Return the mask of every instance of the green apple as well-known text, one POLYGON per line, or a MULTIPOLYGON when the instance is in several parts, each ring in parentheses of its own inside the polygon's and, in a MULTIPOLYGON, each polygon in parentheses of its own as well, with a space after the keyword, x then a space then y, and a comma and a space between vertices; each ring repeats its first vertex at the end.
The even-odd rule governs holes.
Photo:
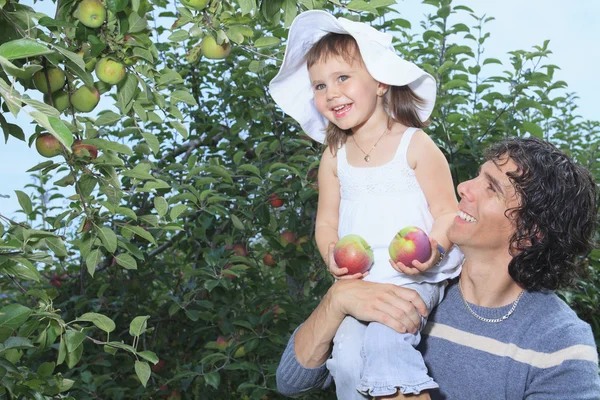
POLYGON ((62 147, 59 141, 55 137, 48 133, 43 133, 37 137, 35 143, 38 153, 44 157, 49 158, 59 155, 61 153, 62 147))
POLYGON ((73 105, 78 111, 83 112, 89 112, 93 110, 97 105, 100 99, 100 94, 96 88, 91 89, 86 86, 82 86, 74 92, 71 97, 71 101, 73 105))
POLYGON ((97 58, 92 58, 83 50, 81 50, 76 53, 78 55, 84 60, 85 64, 85 68, 87 72, 91 72, 94 70, 97 60, 97 58))
MULTIPOLYGON (((69 96, 67 92, 61 90, 56 92, 52 93, 52 103, 55 108, 60 112, 64 111, 66 109, 70 106, 69 96)), ((46 93, 44 96, 44 103, 50 104, 49 98, 46 93)))
POLYGON ((112 85, 119 83, 125 76, 126 73, 124 65, 118 62, 106 57, 99 60, 96 64, 95 68, 95 72, 98 78, 103 82, 112 85))
POLYGON ((207 6, 210 0, 181 0, 181 3, 185 6, 189 8, 192 8, 197 10, 200 11, 204 10, 207 6))
POLYGON ((231 50, 231 46, 227 43, 223 43, 222 45, 218 45, 215 40, 212 36, 208 35, 202 40, 201 45, 202 51, 205 57, 211 59, 222 59, 226 58, 229 54, 231 50))
POLYGON ((48 80, 50 84, 50 93, 54 92, 61 89, 65 85, 66 79, 64 72, 61 68, 50 67, 45 70, 41 70, 35 73, 33 77, 34 84, 36 88, 40 91, 45 94, 49 94, 45 71, 47 71, 48 76, 48 80))
POLYGON ((101 26, 104 22, 106 18, 106 10, 104 6, 100 1, 96 0, 82 0, 79 4, 74 14, 75 17, 84 25, 90 28, 97 28, 101 26))

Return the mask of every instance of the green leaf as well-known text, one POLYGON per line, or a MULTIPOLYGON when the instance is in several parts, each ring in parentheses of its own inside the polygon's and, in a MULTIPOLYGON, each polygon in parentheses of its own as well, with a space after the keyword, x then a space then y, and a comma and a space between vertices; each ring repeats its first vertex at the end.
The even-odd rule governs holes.
POLYGON ((96 119, 95 123, 97 126, 112 125, 121 120, 121 115, 111 111, 108 111, 103 113, 96 119))
POLYGON ((30 198, 27 194, 22 191, 18 190, 15 190, 16 196, 17 194, 18 201, 23 211, 24 211, 27 216, 31 215, 33 208, 32 203, 30 198))
POLYGON ((88 255, 86 259, 86 264, 88 272, 93 278, 95 270, 101 259, 102 255, 102 254, 99 249, 93 249, 88 255))
POLYGON ((377 12, 376 8, 371 5, 372 4, 367 3, 363 0, 353 0, 345 6, 352 11, 363 11, 375 14, 377 14, 377 12))
POLYGON ((188 39, 189 35, 187 31, 183 29, 181 29, 172 33, 168 38, 168 40, 175 42, 181 42, 188 39))
POLYGON ((143 386, 146 387, 146 386, 151 374, 151 370, 149 364, 145 362, 140 361, 136 361, 135 364, 135 371, 143 386))
POLYGON ((231 213, 230 217, 234 226, 238 229, 240 230, 244 230, 245 228, 245 227, 242 222, 236 215, 232 214, 231 213))
POLYGON ((158 357, 154 352, 145 350, 147 351, 142 351, 137 353, 137 355, 147 360, 156 365, 159 361, 159 359, 158 357))
POLYGON ((538 125, 534 123, 529 121, 525 121, 522 125, 522 129, 527 132, 528 132, 532 135, 543 139, 544 134, 542 128, 538 125))
POLYGON ((129 23, 129 28, 128 32, 131 33, 135 33, 140 32, 146 29, 147 27, 147 22, 145 18, 140 17, 138 13, 134 12, 130 14, 128 19, 129 23))
POLYGON ((136 165, 133 169, 123 172, 122 175, 138 179, 146 180, 147 179, 154 179, 154 177, 148 172, 149 170, 148 166, 142 163, 136 165))
POLYGON ((54 362, 44 362, 38 367, 37 372, 39 375, 46 378, 52 376, 53 373, 56 365, 54 362))
POLYGON ((128 217, 133 220, 137 220, 137 216, 134 211, 128 208, 124 207, 116 207, 115 212, 128 217))
POLYGON ((96 231, 98 231, 98 235, 100 238, 104 246, 110 253, 114 253, 117 248, 117 239, 116 235, 110 228, 106 227, 102 227, 96 231))
POLYGON ((206 384, 212 386, 217 391, 220 383, 220 376, 218 372, 214 371, 203 375, 206 384))
POLYGON ((106 3, 107 8, 112 12, 116 14, 118 12, 123 11, 126 9, 129 2, 128 0, 107 0, 106 3))
POLYGON ((77 318, 78 321, 84 321, 91 322, 97 327, 105 332, 109 333, 115 330, 116 326, 112 319, 104 315, 97 313, 86 313, 77 318))
POLYGON ((135 259, 131 256, 129 254, 123 253, 118 255, 117 254, 116 259, 117 263, 126 269, 131 270, 136 270, 137 268, 137 263, 135 259))
POLYGON ((502 63, 499 59, 493 58, 488 58, 484 60, 483 65, 492 64, 498 64, 502 65, 502 63))
POLYGON ((188 207, 187 206, 182 204, 178 204, 171 209, 170 216, 171 220, 174 221, 179 217, 179 215, 188 209, 188 207))
POLYGON ((124 115, 128 114, 128 113, 132 106, 132 100, 135 94, 137 88, 138 82, 136 77, 132 74, 127 74, 124 83, 120 84, 117 93, 117 105, 120 110, 124 115))
POLYGON ((33 310, 19 304, 11 304, 0 309, 0 327, 5 327, 14 330, 18 329, 29 317, 33 310))
POLYGON ((41 55, 53 53, 54 52, 45 45, 30 39, 18 39, 0 45, 0 55, 8 60, 19 59, 39 56, 41 55))
POLYGON ((65 361, 67 353, 66 343, 64 337, 64 335, 61 335, 59 346, 59 350, 57 358, 57 365, 60 365, 65 361))
POLYGON ((44 68, 41 66, 36 64, 32 64, 26 65, 20 68, 13 64, 5 58, 0 56, 0 64, 4 70, 8 75, 14 76, 25 80, 29 79, 38 71, 42 70, 44 68))
POLYGON ((285 28, 289 27, 292 23, 297 14, 297 5, 296 0, 284 0, 283 8, 284 22, 284 26, 285 28))
POLYGON ((242 12, 242 16, 249 14, 254 10, 256 10, 256 4, 255 0, 237 0, 238 3, 242 12))
POLYGON ((90 144, 96 146, 101 150, 110 150, 119 153, 129 155, 133 155, 133 153, 129 146, 119 143, 113 141, 109 141, 105 139, 95 138, 93 139, 85 139, 82 143, 86 144, 90 144))
POLYGON ((36 348, 29 339, 22 337, 18 337, 12 336, 7 339, 3 342, 3 347, 0 351, 0 353, 11 349, 15 349, 36 348))
POLYGON ((83 353, 83 345, 80 345, 73 350, 75 351, 69 351, 66 355, 67 366, 70 368, 74 368, 80 360, 83 353))
POLYGON ((142 135, 153 153, 156 155, 160 150, 160 144, 158 138, 153 134, 149 132, 142 132, 142 135))
POLYGON ((46 238, 45 241, 47 245, 54 254, 58 257, 65 257, 69 254, 67 254, 67 250, 64 243, 60 238, 56 237, 52 237, 50 238, 46 238))
POLYGON ((71 152, 71 146, 73 143, 73 135, 69 128, 65 125, 63 121, 56 117, 50 117, 42 113, 37 111, 30 112, 31 117, 35 119, 38 124, 47 129, 49 133, 53 135, 66 149, 69 152, 71 152))
POLYGON ((71 330, 67 330, 65 333, 67 349, 69 353, 74 351, 78 348, 77 347, 81 346, 83 341, 85 340, 86 336, 83 332, 80 332, 71 330))
POLYGON ((182 136, 183 138, 187 139, 187 138, 189 134, 187 128, 181 123, 177 121, 171 121, 170 123, 172 127, 176 129, 182 136))
POLYGON ((168 208, 168 204, 164 197, 160 196, 158 197, 154 197, 154 203, 155 209, 156 209, 159 216, 162 217, 167 214, 168 208))
POLYGON ((154 244, 156 244, 154 237, 147 231, 141 227, 137 226, 130 225, 126 225, 122 227, 122 230, 128 230, 154 244))
POLYGON ((129 332, 131 336, 135 336, 133 337, 139 336, 144 333, 147 329, 147 322, 150 317, 151 316, 138 316, 134 318, 130 324, 129 332))
POLYGON ((182 102, 183 102, 189 105, 193 106, 197 105, 196 101, 190 92, 191 91, 185 90, 178 90, 171 93, 171 102, 172 104, 176 104, 182 102))
POLYGON ((279 38, 270 36, 268 37, 262 37, 256 40, 254 44, 255 47, 257 48, 272 47, 277 46, 279 45, 281 41, 279 38))
POLYGON ((85 63, 82 57, 60 46, 56 45, 52 45, 53 47, 67 58, 83 71, 85 71, 85 63))

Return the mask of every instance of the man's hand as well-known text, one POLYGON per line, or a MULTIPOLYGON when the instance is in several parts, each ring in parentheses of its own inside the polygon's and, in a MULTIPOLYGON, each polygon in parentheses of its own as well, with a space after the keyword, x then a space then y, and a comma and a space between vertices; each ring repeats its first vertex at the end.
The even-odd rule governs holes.
POLYGON ((342 280, 335 283, 327 294, 328 305, 335 314, 350 315, 359 320, 369 322, 379 322, 401 333, 416 333, 420 327, 421 317, 428 314, 426 305, 416 291, 391 284, 384 284, 354 280, 342 280))
POLYGON ((335 242, 330 242, 328 249, 328 267, 330 272, 334 277, 334 278, 338 280, 343 279, 343 280, 354 279, 361 279, 367 276, 369 273, 368 271, 364 273, 357 273, 352 275, 348 275, 348 268, 340 268, 335 261, 334 256, 334 252, 335 242))

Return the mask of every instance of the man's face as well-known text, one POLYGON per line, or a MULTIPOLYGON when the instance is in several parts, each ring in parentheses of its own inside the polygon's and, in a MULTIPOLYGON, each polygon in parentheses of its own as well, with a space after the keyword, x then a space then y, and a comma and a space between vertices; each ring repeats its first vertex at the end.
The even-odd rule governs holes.
POLYGON ((515 231, 515 223, 509 219, 510 215, 506 210, 519 206, 519 199, 514 187, 506 174, 517 169, 513 161, 509 159, 503 158, 496 163, 489 161, 483 164, 477 177, 458 185, 458 190, 461 200, 459 204, 459 212, 448 231, 448 238, 463 249, 484 249, 489 251, 509 253, 510 238, 515 231))

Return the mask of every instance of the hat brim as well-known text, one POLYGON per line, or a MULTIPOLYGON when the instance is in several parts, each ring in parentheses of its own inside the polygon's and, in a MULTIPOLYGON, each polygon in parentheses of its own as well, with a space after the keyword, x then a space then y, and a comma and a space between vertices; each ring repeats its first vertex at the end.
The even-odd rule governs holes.
POLYGON ((355 39, 368 72, 376 81, 393 86, 408 86, 425 102, 418 108, 418 115, 422 121, 428 120, 435 104, 436 90, 435 79, 413 63, 405 60, 397 55, 391 44, 392 38, 390 34, 377 31, 368 25, 341 18, 336 18, 327 12, 319 10, 312 10, 299 14, 290 27, 285 55, 280 71, 270 83, 269 88, 272 97, 284 112, 296 119, 307 134, 313 139, 321 143, 325 142, 325 131, 328 121, 318 111, 314 103, 314 96, 306 63, 305 56, 315 43, 328 33, 349 34, 355 39))

